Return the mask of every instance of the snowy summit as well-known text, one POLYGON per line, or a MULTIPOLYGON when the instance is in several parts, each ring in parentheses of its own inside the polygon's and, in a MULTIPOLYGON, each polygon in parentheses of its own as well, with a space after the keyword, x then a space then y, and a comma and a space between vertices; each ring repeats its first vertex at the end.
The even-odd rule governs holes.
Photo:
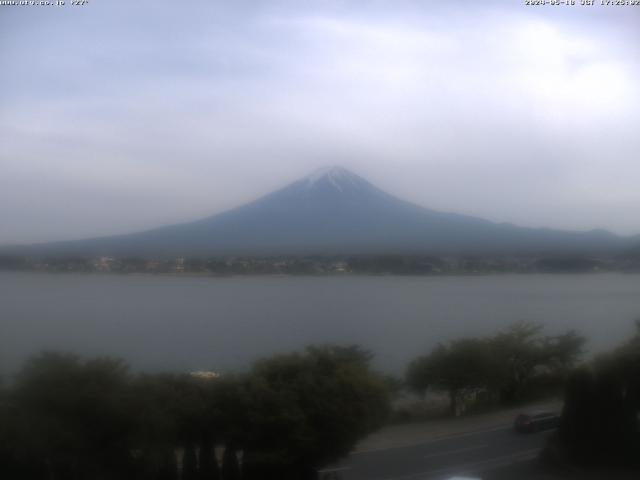
POLYGON ((342 191, 346 188, 358 187, 365 183, 361 177, 359 177, 341 166, 330 166, 321 168, 306 177, 307 186, 310 188, 319 183, 324 181, 334 186, 337 190, 342 191))

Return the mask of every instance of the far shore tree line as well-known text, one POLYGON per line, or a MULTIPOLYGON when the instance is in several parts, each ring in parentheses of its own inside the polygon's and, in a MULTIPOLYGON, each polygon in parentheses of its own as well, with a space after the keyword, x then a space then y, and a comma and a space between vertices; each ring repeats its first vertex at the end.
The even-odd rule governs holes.
POLYGON ((83 359, 68 353, 43 353, 28 360, 15 378, 0 387, 0 477, 30 480, 130 480, 317 480, 317 470, 347 456, 359 440, 388 421, 393 390, 401 383, 422 395, 442 391, 448 395, 451 415, 461 415, 466 405, 475 402, 509 405, 565 389, 565 404, 560 427, 545 454, 562 462, 633 464, 640 456, 638 417, 640 410, 640 322, 635 336, 618 349, 581 364, 585 339, 572 330, 558 335, 545 335, 541 326, 529 323, 517 323, 493 336, 461 338, 440 345, 409 363, 404 382, 394 382, 370 368, 371 354, 356 346, 316 346, 299 353, 277 355, 257 362, 247 373, 225 376, 181 374, 133 374, 123 361, 107 358, 83 359))
POLYGON ((339 274, 388 275, 432 275, 455 274, 518 273, 582 273, 611 271, 640 272, 640 255, 636 252, 627 255, 598 257, 581 255, 553 254, 510 256, 461 255, 453 256, 388 254, 384 255, 358 255, 350 256, 338 255, 230 256, 215 257, 199 256, 179 256, 151 258, 127 256, 38 256, 0 255, 0 271, 31 271, 57 273, 69 272, 80 273, 180 274, 225 276, 230 275, 316 275, 339 274))

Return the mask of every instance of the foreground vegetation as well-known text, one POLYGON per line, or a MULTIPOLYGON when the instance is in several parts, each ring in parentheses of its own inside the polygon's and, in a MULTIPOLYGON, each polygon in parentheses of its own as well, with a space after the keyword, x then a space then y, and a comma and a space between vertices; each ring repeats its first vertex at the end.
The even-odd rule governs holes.
POLYGON ((515 324, 494 336, 483 338, 471 337, 458 339, 446 344, 439 345, 431 352, 414 360, 407 369, 406 384, 417 392, 423 394, 429 389, 447 392, 450 403, 450 410, 453 415, 460 415, 467 406, 480 402, 487 404, 510 404, 536 397, 560 392, 569 373, 580 358, 585 339, 572 330, 556 336, 543 335, 541 325, 523 322, 515 324))
POLYGON ((612 351, 585 362, 581 357, 585 339, 573 331, 553 336, 543 335, 541 326, 528 323, 519 323, 496 335, 484 338, 462 338, 438 346, 428 354, 415 359, 407 368, 406 383, 420 394, 432 389, 448 392, 451 414, 456 415, 463 413, 466 406, 479 403, 510 404, 555 393, 564 394, 564 404, 559 428, 544 452, 545 458, 563 466, 577 466, 616 468, 640 468, 640 320, 635 334, 631 339, 612 351))
MULTIPOLYGON (((358 347, 313 346, 301 353, 274 356, 256 363, 248 373, 221 377, 209 371, 190 374, 132 374, 124 362, 108 358, 84 359, 69 354, 45 353, 28 360, 13 382, 0 389, 0 477, 28 480, 179 480, 308 480, 317 478, 317 470, 346 456, 360 439, 382 425, 390 412, 390 391, 400 385, 370 370, 371 355, 358 347)), ((640 321, 636 335, 622 346, 587 363, 580 363, 585 339, 572 330, 558 335, 545 335, 540 326, 520 322, 493 336, 461 338, 439 346, 412 361, 407 370, 406 385, 423 395, 432 392, 447 392, 451 415, 462 415, 468 405, 498 405, 511 404, 565 390, 565 403, 560 427, 546 451, 546 457, 564 464, 640 466, 640 321)))
POLYGON ((67 480, 126 479, 171 480, 302 479, 315 478, 316 469, 346 455, 360 438, 379 426, 388 413, 388 393, 385 381, 369 369, 370 355, 355 347, 319 347, 307 349, 304 353, 277 356, 258 362, 248 374, 224 378, 166 374, 133 376, 123 362, 110 359, 83 360, 71 355, 47 353, 29 360, 12 385, 3 391, 0 406, 0 477, 5 478, 67 480))
POLYGON ((638 321, 635 335, 631 339, 612 351, 603 355, 573 371, 566 384, 565 402, 560 428, 545 452, 549 459, 564 464, 576 464, 588 466, 628 466, 640 469, 640 321, 638 321))

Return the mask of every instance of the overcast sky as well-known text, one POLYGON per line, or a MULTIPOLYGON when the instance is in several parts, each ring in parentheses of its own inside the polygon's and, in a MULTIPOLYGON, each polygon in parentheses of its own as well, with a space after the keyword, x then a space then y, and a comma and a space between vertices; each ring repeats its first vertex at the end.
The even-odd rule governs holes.
POLYGON ((77 238, 141 230, 153 226, 196 219, 249 201, 328 164, 341 164, 393 194, 424 206, 524 225, 577 229, 606 228, 621 234, 640 232, 640 6, 525 6, 523 1, 444 2, 416 1, 147 1, 91 0, 85 7, 0 6, 0 244, 77 238))

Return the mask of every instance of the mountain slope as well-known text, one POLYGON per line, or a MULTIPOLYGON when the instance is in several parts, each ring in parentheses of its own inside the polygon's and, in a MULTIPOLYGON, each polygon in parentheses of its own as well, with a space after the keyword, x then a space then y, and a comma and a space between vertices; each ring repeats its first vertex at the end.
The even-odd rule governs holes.
POLYGON ((508 224, 498 224, 472 217, 435 211, 418 206, 389 195, 358 176, 340 167, 331 167, 317 172, 244 206, 195 222, 164 227, 136 234, 32 246, 33 251, 52 254, 99 255, 205 255, 252 254, 259 255, 282 254, 421 253, 444 255, 481 254, 497 255, 566 253, 595 254, 617 252, 631 241, 604 231, 577 232, 524 228, 508 224))

